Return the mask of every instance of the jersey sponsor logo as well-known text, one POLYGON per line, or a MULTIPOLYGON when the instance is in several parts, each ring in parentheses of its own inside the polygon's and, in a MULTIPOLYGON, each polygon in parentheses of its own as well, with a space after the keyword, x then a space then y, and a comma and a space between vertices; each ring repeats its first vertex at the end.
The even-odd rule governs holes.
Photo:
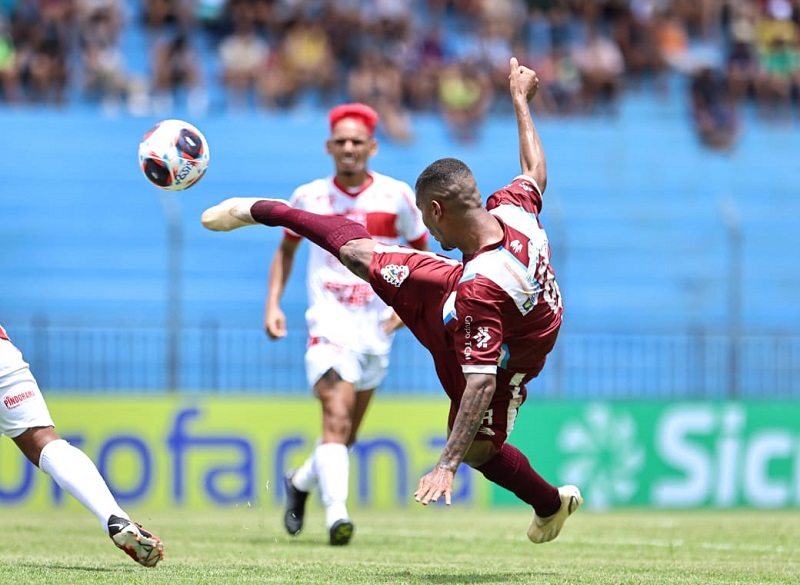
POLYGON ((381 268, 381 275, 386 281, 396 287, 400 287, 405 280, 409 275, 410 271, 408 265, 399 265, 391 264, 381 268))
POLYGON ((472 346, 473 341, 472 338, 472 326, 473 318, 470 314, 464 318, 464 351, 463 349, 464 356, 467 361, 471 360, 472 346))
POLYGON ((478 327, 478 331, 474 338, 475 342, 477 348, 482 349, 486 348, 491 337, 487 327, 478 327))
POLYGON ((529 297, 522 303, 521 308, 522 313, 525 314, 529 313, 534 307, 536 303, 537 298, 538 294, 536 294, 529 297))
POLYGON ((522 249, 522 245, 519 240, 515 239, 509 245, 511 249, 512 249, 514 253, 520 253, 522 249))
POLYGON ((478 326, 477 331, 473 333, 473 325, 474 319, 470 314, 464 318, 464 346, 463 353, 466 361, 472 360, 473 344, 475 349, 485 349, 492 337, 487 326, 478 326))
POLYGON ((34 397, 36 393, 32 390, 28 390, 18 394, 10 396, 5 396, 3 401, 4 405, 7 409, 11 409, 15 408, 20 405, 24 402, 34 397))

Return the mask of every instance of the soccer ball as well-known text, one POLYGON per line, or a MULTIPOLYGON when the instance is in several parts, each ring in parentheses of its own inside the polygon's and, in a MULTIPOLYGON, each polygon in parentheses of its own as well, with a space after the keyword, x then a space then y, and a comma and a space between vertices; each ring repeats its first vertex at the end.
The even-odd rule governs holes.
POLYGON ((169 119, 157 123, 145 134, 139 146, 138 153, 140 167, 146 178, 153 184, 162 189, 173 191, 185 190, 197 183, 206 172, 209 162, 209 148, 205 136, 193 125, 181 120, 169 119))

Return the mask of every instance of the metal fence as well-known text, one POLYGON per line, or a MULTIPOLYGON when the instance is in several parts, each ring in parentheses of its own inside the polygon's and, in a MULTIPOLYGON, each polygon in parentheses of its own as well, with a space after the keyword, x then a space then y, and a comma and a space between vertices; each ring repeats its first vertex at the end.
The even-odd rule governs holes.
MULTIPOLYGON (((49 393, 69 391, 108 393, 134 391, 138 392, 217 393, 247 392, 277 395, 308 392, 304 370, 305 330, 292 330, 287 338, 277 342, 269 341, 261 330, 222 327, 218 322, 183 328, 173 335, 168 329, 125 326, 88 327, 51 326, 44 322, 8 327, 16 344, 22 349, 43 389, 49 393)), ((800 398, 800 335, 742 335, 737 337, 699 330, 681 334, 604 334, 564 331, 541 376, 529 385, 531 396, 591 399, 674 398, 690 399, 727 398, 800 398)), ((391 394, 436 394, 441 391, 427 353, 406 330, 399 332, 394 346, 390 372, 380 391, 391 394)))

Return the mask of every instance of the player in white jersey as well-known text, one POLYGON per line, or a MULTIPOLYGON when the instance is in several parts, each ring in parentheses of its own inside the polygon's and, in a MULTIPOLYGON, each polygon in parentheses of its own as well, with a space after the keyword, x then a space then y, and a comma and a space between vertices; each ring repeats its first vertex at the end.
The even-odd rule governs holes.
POLYGON ((154 567, 163 557, 163 545, 160 539, 131 520, 126 512, 119 506, 93 462, 86 454, 60 437, 57 433, 40 389, 19 349, 13 345, 4 329, 0 327, 0 435, 6 435, 13 440, 27 459, 53 478, 60 487, 70 494, 94 514, 115 545, 143 566, 154 567))
MULTIPOLYGON (((284 517, 285 529, 295 536, 303 527, 306 497, 318 484, 326 511, 326 522, 332 546, 349 543, 354 527, 346 508, 349 480, 348 447, 355 442, 360 424, 375 390, 386 375, 394 332, 402 321, 374 292, 369 285, 351 273, 331 254, 315 246, 311 248, 307 270, 308 306, 306 316, 309 339, 305 360, 307 379, 322 405, 322 437, 310 457, 295 471, 286 475, 287 507, 284 517)), ((330 135, 325 145, 334 162, 335 174, 297 187, 290 199, 294 207, 322 215, 346 218, 363 225, 375 240, 388 244, 407 243, 418 249, 427 249, 427 232, 415 205, 413 192, 409 184, 368 169, 368 161, 377 151, 378 145, 374 136, 377 114, 368 106, 356 103, 337 106, 329 112, 330 135)), ((271 339, 278 339, 287 335, 286 318, 279 304, 302 237, 288 229, 272 261, 265 305, 264 328, 271 339)))
POLYGON ((424 506, 443 497, 450 504, 455 472, 465 462, 533 508, 533 516, 526 535, 534 543, 549 542, 558 536, 567 518, 584 502, 577 486, 555 487, 539 475, 522 452, 506 441, 526 394, 525 383, 538 375, 557 338, 562 316, 561 298, 550 263, 549 242, 538 220, 547 179, 545 155, 528 106, 538 87, 537 75, 511 58, 509 86, 517 121, 521 175, 489 197, 485 207, 471 170, 458 159, 439 159, 422 171, 415 184, 416 200, 426 226, 445 249, 463 252, 463 264, 430 253, 380 245, 360 225, 342 218, 320 216, 290 207, 284 200, 231 198, 203 212, 202 223, 208 230, 227 231, 256 223, 293 229, 329 252, 370 285, 393 308, 432 355, 438 376, 451 401, 447 440, 436 466, 420 479, 414 498, 424 506))

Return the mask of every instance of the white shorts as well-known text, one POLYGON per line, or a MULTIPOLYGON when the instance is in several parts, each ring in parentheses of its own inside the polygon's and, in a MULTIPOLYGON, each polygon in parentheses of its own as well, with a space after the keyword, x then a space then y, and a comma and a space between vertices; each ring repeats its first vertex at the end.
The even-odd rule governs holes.
POLYGON ((306 371, 308 383, 313 388, 318 381, 328 370, 333 369, 345 381, 352 383, 357 391, 374 389, 383 381, 387 373, 389 362, 389 355, 380 355, 364 354, 351 351, 346 348, 333 344, 322 338, 314 338, 308 346, 305 357, 306 371))
POLYGON ((0 339, 0 435, 6 435, 11 438, 15 438, 30 428, 54 426, 53 422, 43 396, 38 385, 21 353, 11 342, 0 339))

